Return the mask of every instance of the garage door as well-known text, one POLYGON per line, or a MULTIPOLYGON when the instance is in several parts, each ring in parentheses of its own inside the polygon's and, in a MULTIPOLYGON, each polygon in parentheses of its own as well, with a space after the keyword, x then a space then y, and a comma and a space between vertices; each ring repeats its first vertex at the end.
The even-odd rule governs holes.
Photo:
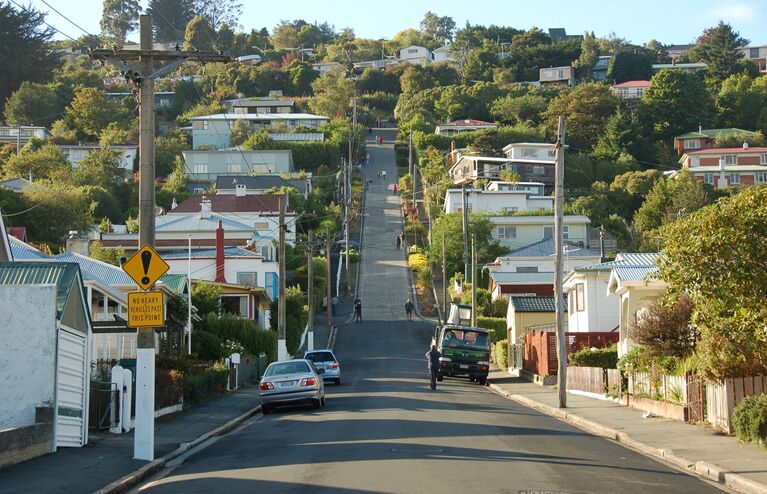
POLYGON ((86 389, 87 370, 86 365, 86 339, 84 335, 61 328, 59 332, 58 360, 57 398, 56 443, 57 447, 78 447, 83 445, 85 441, 86 425, 85 421, 86 389))

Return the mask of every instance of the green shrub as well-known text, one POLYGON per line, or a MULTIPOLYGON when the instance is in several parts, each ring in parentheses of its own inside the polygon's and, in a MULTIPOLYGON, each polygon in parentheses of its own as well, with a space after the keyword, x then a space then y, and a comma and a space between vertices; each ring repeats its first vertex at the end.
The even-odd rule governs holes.
POLYGON ((225 391, 228 378, 228 369, 222 363, 217 363, 212 366, 196 374, 187 377, 184 387, 184 398, 187 403, 199 403, 225 391))
MULTIPOLYGON (((356 249, 350 248, 349 253, 349 261, 352 262, 359 262, 360 258, 360 254, 359 253, 356 249)), ((347 255, 345 249, 339 253, 343 256, 347 255)))
POLYGON ((617 348, 615 345, 611 347, 599 349, 585 348, 577 352, 570 354, 568 358, 569 365, 587 367, 598 367, 610 369, 616 369, 618 363, 617 348))
POLYGON ((508 341, 505 339, 499 341, 493 346, 491 354, 491 358, 494 363, 504 370, 508 368, 508 341))
POLYGON ((732 421, 738 439, 745 442, 753 442, 767 447, 767 395, 762 394, 758 396, 751 396, 747 397, 734 409, 732 421))
POLYGON ((476 321, 478 327, 490 330, 493 336, 495 341, 505 340, 507 337, 506 319, 493 317, 477 316, 476 321))
POLYGON ((617 367, 625 374, 636 372, 643 372, 648 370, 641 347, 635 347, 621 357, 618 361, 617 367))

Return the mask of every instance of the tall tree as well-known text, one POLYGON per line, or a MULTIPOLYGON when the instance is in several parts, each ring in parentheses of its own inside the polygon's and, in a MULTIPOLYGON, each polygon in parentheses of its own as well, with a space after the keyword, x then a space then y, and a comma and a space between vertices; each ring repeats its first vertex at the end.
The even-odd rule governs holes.
POLYGON ((315 96, 309 101, 309 106, 313 112, 330 117, 345 117, 351 106, 351 102, 354 89, 354 84, 351 80, 347 79, 344 72, 340 71, 334 73, 323 75, 311 84, 315 96))
POLYGON ((155 40, 159 42, 168 41, 182 41, 187 24, 195 17, 195 0, 149 0, 148 6, 146 10, 147 14, 152 16, 155 40))
POLYGON ((25 81, 7 100, 4 111, 6 122, 10 125, 38 125, 48 127, 60 114, 63 109, 55 91, 48 85, 25 81))
POLYGON ((713 111, 711 98, 703 80, 695 74, 687 73, 680 70, 662 70, 651 78, 652 85, 644 94, 641 103, 653 125, 657 137, 664 140, 669 140, 676 136, 695 129, 700 125, 706 126, 710 124, 713 111))
POLYGON ((747 45, 750 41, 740 36, 739 32, 733 30, 730 24, 720 21, 716 27, 706 29, 698 39, 698 44, 692 52, 708 64, 707 75, 715 80, 720 81, 735 73, 740 72, 738 63, 745 55, 739 49, 747 45))
POLYGON ((579 58, 572 63, 573 67, 581 69, 586 80, 590 80, 592 70, 600 54, 600 46, 595 35, 593 32, 585 32, 581 46, 581 52, 579 58))
POLYGON ((232 27, 236 27, 242 14, 242 3, 236 0, 195 0, 196 4, 195 12, 199 15, 206 19, 210 26, 215 30, 219 29, 222 24, 226 24, 232 27))
POLYGON ((595 82, 579 84, 572 90, 564 93, 551 101, 544 115, 546 129, 553 134, 556 132, 558 115, 566 116, 567 137, 572 147, 587 150, 594 146, 602 133, 609 118, 616 111, 619 101, 607 85, 595 82))
POLYGON ((735 74, 724 80, 716 98, 716 102, 718 117, 718 124, 723 128, 731 127, 745 129, 759 128, 760 115, 767 115, 767 78, 761 77, 754 79, 745 74, 735 74))
POLYGON ((102 17, 100 23, 101 30, 103 36, 111 40, 118 46, 122 46, 125 42, 127 33, 135 30, 138 24, 139 15, 141 8, 138 0, 103 0, 103 6, 102 17))
POLYGON ((49 42, 54 33, 53 29, 44 26, 45 15, 29 7, 18 10, 8 3, 0 3, 0 43, 5 49, 0 50, 0 64, 3 68, 3 75, 0 79, 0 104, 4 104, 7 99, 24 81, 37 82, 46 82, 50 80, 53 72, 61 63, 60 55, 58 51, 53 50, 49 42))
POLYGON ((126 117, 126 113, 119 104, 110 98, 103 90, 85 87, 78 90, 73 101, 66 109, 66 114, 80 134, 89 138, 97 138, 110 122, 118 122, 126 117))
POLYGON ((184 50, 197 50, 204 51, 213 49, 216 42, 216 32, 206 18, 198 15, 187 24, 184 36, 184 50))
POLYGON ((456 24, 452 17, 446 16, 439 16, 431 11, 427 11, 420 24, 421 30, 425 36, 437 44, 440 45, 453 40, 456 24))
POLYGON ((610 81, 617 84, 628 81, 639 80, 648 80, 652 77, 653 73, 652 65, 654 61, 653 57, 650 52, 640 51, 623 51, 618 53, 611 59, 608 67, 607 76, 610 81))

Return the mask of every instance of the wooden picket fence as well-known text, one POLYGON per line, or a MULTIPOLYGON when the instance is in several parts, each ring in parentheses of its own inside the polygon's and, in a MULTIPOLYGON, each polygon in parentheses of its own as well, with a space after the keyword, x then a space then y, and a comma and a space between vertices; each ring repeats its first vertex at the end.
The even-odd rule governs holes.
POLYGON ((732 413, 735 407, 743 401, 745 397, 767 393, 767 376, 755 376, 742 378, 728 378, 721 381, 706 382, 706 414, 708 422, 720 429, 729 433, 734 432, 732 424, 732 413))

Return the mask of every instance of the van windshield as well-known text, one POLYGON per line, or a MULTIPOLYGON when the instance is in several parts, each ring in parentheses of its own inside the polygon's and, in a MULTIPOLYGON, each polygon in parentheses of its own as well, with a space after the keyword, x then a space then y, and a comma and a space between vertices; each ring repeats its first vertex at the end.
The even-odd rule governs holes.
POLYGON ((477 331, 453 329, 450 329, 445 331, 442 342, 443 346, 450 348, 488 349, 488 336, 486 333, 477 331))

